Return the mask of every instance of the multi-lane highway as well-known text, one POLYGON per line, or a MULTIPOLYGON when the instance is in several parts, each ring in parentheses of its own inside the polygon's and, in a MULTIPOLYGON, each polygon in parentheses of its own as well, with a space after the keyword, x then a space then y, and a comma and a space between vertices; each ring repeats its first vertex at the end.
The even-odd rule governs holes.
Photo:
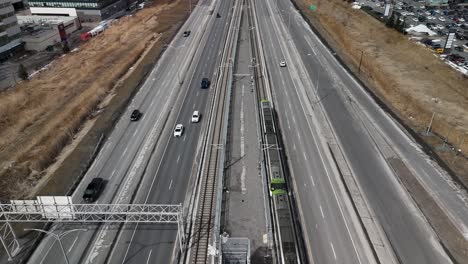
POLYGON ((450 263, 450 259, 446 255, 429 226, 402 188, 360 121, 349 106, 349 98, 343 95, 343 90, 353 89, 362 93, 363 89, 339 65, 334 57, 318 39, 294 9, 290 1, 257 1, 258 18, 266 23, 261 31, 263 35, 275 96, 283 130, 287 131, 285 138, 291 157, 293 175, 296 179, 299 199, 302 203, 303 218, 311 242, 314 259, 319 263, 333 261, 330 256, 340 263, 367 263, 356 244, 357 239, 351 231, 353 226, 340 212, 347 206, 339 205, 340 199, 334 199, 339 191, 339 182, 333 182, 333 173, 331 169, 319 170, 327 161, 327 157, 321 154, 320 145, 320 129, 314 128, 317 124, 314 114, 319 112, 317 104, 322 104, 348 161, 372 208, 399 260, 404 263, 450 263), (327 239, 334 244, 334 251, 324 247, 327 239), (284 59, 289 67, 280 69, 278 63, 284 59), (318 92, 318 96, 314 96, 314 90, 318 92), (292 76, 289 82, 287 75, 292 76))
POLYGON ((373 263, 372 255, 363 236, 362 231, 355 221, 356 216, 345 203, 346 199, 336 177, 333 165, 324 152, 319 131, 312 123, 307 111, 302 104, 302 96, 298 91, 298 87, 303 85, 292 70, 296 62, 289 57, 289 48, 282 45, 283 32, 279 31, 277 24, 281 22, 281 17, 270 1, 255 1, 256 12, 270 78, 276 110, 278 114, 289 160, 291 161, 291 173, 296 182, 297 194, 303 222, 304 237, 308 246, 309 253, 313 255, 313 260, 317 263, 333 263, 337 261, 341 263, 373 263), (287 67, 280 67, 280 61, 286 61, 287 67))
MULTIPOLYGON (((164 54, 139 91, 107 140, 102 150, 73 196, 74 203, 82 203, 81 196, 88 182, 95 177, 102 177, 107 181, 106 188, 97 203, 124 203, 137 202, 160 203, 183 203, 196 154, 197 145, 202 123, 190 124, 190 120, 193 110, 199 110, 202 114, 202 120, 210 89, 200 89, 200 83, 203 76, 212 79, 217 67, 218 53, 222 48, 223 37, 228 28, 227 21, 232 1, 218 1, 217 11, 222 16, 218 18, 208 12, 213 2, 206 0, 199 3, 180 31, 191 30, 190 36, 185 38, 178 34, 167 48, 164 54), (186 127, 182 138, 172 138, 172 130, 176 123, 181 123, 186 127), (129 117, 132 109, 139 109, 144 115, 138 122, 130 122, 129 117), (178 84, 183 80, 183 85, 178 84)), ((119 235, 118 230, 115 226, 95 232, 96 226, 83 226, 91 230, 64 238, 63 243, 69 257, 73 262, 92 263, 100 263, 108 258, 112 259, 112 263, 142 263, 152 258, 158 258, 158 263, 168 263, 172 255, 175 236, 174 227, 169 226, 168 231, 154 231, 158 226, 149 231, 144 227, 130 227, 119 235), (112 245, 116 236, 118 240, 114 251, 112 245)), ((57 245, 46 238, 33 255, 29 263, 63 263, 63 257, 57 245)))
MULTIPOLYGON (((467 207, 441 175, 441 171, 432 166, 394 121, 386 116, 337 61, 333 54, 321 43, 288 0, 251 0, 250 7, 255 15, 255 30, 260 38, 271 88, 271 98, 259 98, 271 100, 277 112, 288 158, 306 249, 311 263, 378 263, 342 181, 327 144, 331 137, 339 144, 362 191, 398 260, 402 263, 450 263, 431 228, 400 184, 362 120, 363 116, 372 120, 372 124, 383 133, 401 159, 409 161, 418 176, 426 180, 456 221, 463 223, 468 213, 467 207), (284 60, 286 67, 279 67, 284 60)), ((205 77, 214 82, 227 33, 231 28, 229 22, 235 1, 201 0, 181 29, 192 31, 188 37, 176 36, 142 86, 106 141, 103 148, 73 196, 74 203, 81 203, 83 190, 93 177, 103 177, 108 183, 98 203, 188 204, 200 158, 201 136, 207 124, 205 118, 213 88, 201 89, 200 80, 205 77), (129 122, 132 109, 139 109, 144 115, 138 122, 129 122), (172 132, 176 124, 183 124, 185 129, 182 137, 174 138, 172 132), (191 115, 197 109, 202 115, 200 123, 190 123, 191 115)), ((177 257, 176 234, 177 226, 160 224, 146 225, 84 226, 88 231, 71 235, 63 239, 66 252, 73 263, 171 263, 177 257)), ((64 263, 58 246, 49 239, 44 239, 31 258, 29 263, 64 263)))
MULTIPOLYGON (((219 61, 219 53, 222 49, 223 38, 229 27, 229 16, 233 1, 221 1, 218 12, 222 16, 218 18, 213 14, 212 18, 216 20, 207 37, 207 45, 201 54, 198 64, 188 86, 188 90, 175 123, 184 125, 185 130, 181 138, 170 137, 162 159, 156 171, 152 172, 155 178, 143 202, 154 204, 178 204, 183 203, 186 195, 188 181, 194 167, 194 163, 198 145, 202 123, 191 123, 192 113, 197 109, 202 115, 202 120, 206 113, 209 89, 202 89, 200 84, 202 78, 207 77, 213 82, 219 61)), ((170 263, 171 256, 174 252, 174 245, 177 226, 170 228, 164 225, 153 225, 147 226, 141 225, 132 229, 125 229, 114 247, 110 263, 170 263)))

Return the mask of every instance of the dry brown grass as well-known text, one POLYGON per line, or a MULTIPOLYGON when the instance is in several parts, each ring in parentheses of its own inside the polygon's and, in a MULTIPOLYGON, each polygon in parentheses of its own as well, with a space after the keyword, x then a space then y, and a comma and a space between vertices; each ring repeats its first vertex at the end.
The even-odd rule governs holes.
POLYGON ((59 59, 48 69, 37 76, 31 81, 22 83, 14 89, 0 94, 0 197, 22 197, 35 178, 40 177, 42 171, 53 162, 57 156, 100 102, 111 92, 116 82, 140 56, 151 41, 158 37, 158 17, 161 12, 170 9, 174 4, 161 3, 143 10, 131 17, 125 17, 102 34, 81 46, 79 51, 67 55, 59 59))
POLYGON ((441 135, 448 136, 448 140, 468 154, 468 138, 463 142, 464 135, 468 133, 468 79, 458 72, 451 68, 434 55, 432 51, 409 40, 408 37, 386 27, 380 22, 359 10, 353 10, 346 2, 335 0, 326 1, 320 0, 296 0, 304 7, 313 4, 317 5, 317 10, 313 12, 312 19, 317 20, 323 29, 335 43, 338 47, 338 52, 344 53, 348 61, 356 68, 359 63, 362 49, 364 55, 361 70, 364 77, 376 94, 385 100, 405 120, 416 130, 422 131, 428 124, 434 111, 436 114, 433 126, 433 131, 441 135))

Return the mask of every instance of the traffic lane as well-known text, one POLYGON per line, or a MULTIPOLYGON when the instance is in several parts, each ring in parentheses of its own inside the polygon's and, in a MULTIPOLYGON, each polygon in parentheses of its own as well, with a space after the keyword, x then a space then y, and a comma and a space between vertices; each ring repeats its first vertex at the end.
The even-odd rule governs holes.
MULTIPOLYGON (((188 130, 185 131, 185 137, 176 139, 171 139, 169 143, 167 152, 164 155, 161 169, 157 173, 156 180, 161 182, 155 185, 158 190, 154 191, 150 190, 147 202, 160 204, 167 203, 173 204, 182 202, 186 192, 188 181, 188 177, 183 177, 191 174, 190 173, 193 162, 195 150, 198 142, 200 126, 196 126, 190 137, 187 136, 188 130), (160 190, 158 186, 174 188, 174 190, 160 190), (174 160, 178 164, 182 158, 182 166, 174 165, 174 160), (175 178, 165 177, 168 175, 176 175, 175 178), (188 146, 182 143, 188 137, 187 142, 188 146)), ((190 119, 193 109, 198 105, 197 109, 201 109, 202 113, 206 107, 207 96, 194 96, 191 94, 200 93, 200 85, 196 82, 190 84, 187 96, 190 100, 184 103, 178 123, 185 123, 182 120, 190 119), (199 102, 193 102, 194 107, 190 107, 193 100, 199 100, 199 102)), ((134 234, 129 244, 128 250, 131 256, 139 255, 136 263, 142 259, 146 253, 138 254, 139 248, 131 245, 152 244, 159 245, 159 238, 167 239, 167 237, 161 235, 159 231, 151 232, 141 232, 138 229, 134 234)), ((212 72, 215 70, 213 62, 216 60, 216 56, 202 54, 200 64, 206 66, 202 68, 198 67, 195 76, 199 76, 199 71, 203 73, 207 70, 212 72), (207 66, 210 62, 211 67, 207 66)), ((215 28, 213 32, 221 37, 219 30, 215 28)), ((208 49, 207 52, 211 53, 217 49, 208 49)), ((161 255, 157 259, 168 260, 161 255)), ((166 250, 157 248, 157 251, 166 250)), ((172 236, 169 231, 168 236, 172 236)), ((218 41, 218 46, 220 45, 220 41, 218 41)), ((204 92, 207 95, 208 91, 204 92)))
MULTIPOLYGON (((147 124, 154 125, 155 118, 156 114, 162 113, 156 109, 166 101, 168 96, 160 96, 158 94, 167 95, 167 91, 170 91, 168 81, 175 78, 168 78, 167 75, 174 75, 177 66, 185 58, 184 53, 188 53, 188 48, 181 53, 174 54, 174 50, 170 49, 165 51, 165 55, 152 72, 147 80, 129 107, 127 113, 121 118, 129 121, 119 123, 114 130, 113 133, 104 147, 105 151, 111 143, 114 146, 107 158, 102 163, 102 154, 97 158, 89 172, 94 177, 99 176, 109 180, 112 179, 116 171, 124 171, 121 169, 115 169, 114 164, 124 165, 123 159, 128 159, 125 161, 131 161, 136 154, 137 146, 141 145, 144 139, 143 133, 149 129, 147 124), (132 122, 128 120, 131 111, 138 108, 143 112, 143 116, 141 120, 137 122, 132 122), (158 67, 169 60, 176 60, 176 63, 172 63, 170 67, 158 67), (123 132, 116 138, 116 132, 123 132), (103 167, 95 168, 98 163, 103 167), (127 142, 134 142, 129 147, 127 142), (162 83, 159 79, 165 77, 162 83), (142 123, 147 125, 142 128, 142 123), (154 77, 156 73, 162 72, 154 77), (141 104, 141 108, 136 106, 141 104), (129 155, 126 155, 128 150, 129 155), (100 169, 105 171, 99 171, 100 169), (122 126, 127 125, 127 127, 122 126), (126 143, 120 144, 122 142, 126 143)), ((176 37, 174 40, 175 44, 184 40, 182 38, 176 37)), ((195 21, 199 21, 201 16, 197 16, 195 21)), ((81 185, 82 192, 85 186, 81 185)), ((194 17, 190 16, 188 22, 194 17)), ((189 41, 194 41, 192 37, 189 41)))
MULTIPOLYGON (((450 176, 436 164, 434 165, 429 162, 430 158, 425 154, 408 134, 385 113, 365 91, 356 84, 348 86, 349 90, 353 95, 361 107, 370 116, 372 124, 376 124, 380 131, 393 147, 403 158, 403 160, 408 160, 407 164, 414 168, 420 178, 428 185, 432 192, 436 193, 439 201, 445 205, 459 225, 464 227, 468 221, 468 208, 464 201, 465 197, 457 186, 452 184, 450 176)), ((332 63, 331 66, 343 80, 349 80, 350 83, 355 83, 348 74, 338 69, 342 68, 336 63, 332 63)))
MULTIPOLYGON (((107 142, 108 145, 112 144, 117 147, 112 149, 109 158, 103 166, 105 171, 99 172, 91 171, 89 172, 95 174, 93 177, 99 176, 105 178, 108 182, 105 191, 98 202, 107 201, 110 197, 106 194, 116 190, 119 185, 118 183, 111 184, 111 181, 116 171, 125 171, 136 156, 136 151, 143 142, 144 137, 136 134, 140 131, 144 134, 148 129, 138 125, 149 119, 146 123, 153 127, 156 113, 162 112, 154 109, 142 110, 144 114, 141 120, 137 122, 132 122, 128 120, 130 111, 135 107, 130 106, 124 116, 122 116, 120 123, 128 127, 116 127, 115 132, 124 132, 117 142, 107 142), (120 142, 137 142, 129 147, 134 150, 129 150, 128 144, 120 144, 120 142), (119 169, 111 167, 115 163, 123 166, 119 169), (121 156, 116 161, 113 153, 121 156), (151 113, 154 117, 150 117, 147 113, 151 113), (111 163, 110 167, 106 164, 111 163), (120 145, 122 148, 118 149, 120 145)), ((148 90, 150 91, 143 96, 140 92, 133 101, 131 105, 135 105, 139 98, 143 97, 142 106, 140 109, 145 109, 145 105, 150 104, 149 108, 160 105, 165 101, 165 97, 157 97, 162 89, 153 89, 158 86, 162 88, 168 87, 167 83, 168 77, 162 84, 157 82, 155 78, 151 79, 151 75, 144 84, 148 87, 142 87, 141 91, 148 90), (149 102, 149 98, 155 98, 157 99, 149 102)), ((91 234, 69 235, 63 242, 64 246, 72 249, 77 246, 77 240, 79 236, 90 238, 91 234)), ((84 180, 80 188, 75 192, 76 196, 75 200, 82 202, 81 195, 89 181, 84 180)), ((168 72, 174 71, 175 68, 174 63, 172 67, 163 67, 160 76, 167 76, 168 72)), ((183 59, 183 54, 178 56, 171 56, 168 54, 162 58, 176 59, 180 60, 183 59)), ((55 258, 57 249, 49 249, 50 254, 55 258)), ((52 263, 47 257, 42 260, 52 263)), ((115 133, 111 137, 115 138, 115 133)), ((165 53, 171 53, 169 50, 165 53)), ((154 70, 152 74, 157 73, 154 70)), ((89 231, 90 234, 95 231, 89 231)), ((161 60, 160 64, 165 61, 161 60)), ((174 41, 178 42, 178 38, 174 41)))
MULTIPOLYGON (((96 178, 104 167, 108 166, 112 168, 116 160, 108 161, 113 154, 118 156, 125 152, 128 144, 120 144, 120 142, 128 142, 133 136, 133 142, 143 141, 142 135, 135 135, 136 129, 141 127, 140 123, 144 122, 147 117, 148 113, 158 113, 154 106, 159 106, 166 99, 160 98, 159 94, 167 94, 167 83, 168 79, 174 79, 173 76, 168 77, 176 68, 186 56, 187 50, 181 53, 170 48, 163 53, 167 56, 162 56, 161 60, 150 74, 146 81, 140 89, 140 91, 132 101, 122 119, 129 118, 132 109, 142 109, 143 115, 142 119, 135 126, 129 121, 120 126, 118 124, 109 138, 104 149, 110 148, 110 152, 98 156, 90 171, 96 178), (172 65, 169 67, 160 67, 163 65, 172 65), (168 63, 175 60, 175 63, 168 63), (127 127, 123 127, 126 123, 127 127), (126 130, 130 127, 130 131, 126 130), (112 164, 108 165, 109 161, 112 164)), ((172 45, 177 46, 184 40, 176 36, 172 45)), ((187 44, 194 45, 194 38, 192 37, 187 44)), ((196 21, 201 20, 198 15, 196 21)), ((108 171, 103 175, 108 175, 108 171)), ((191 16, 189 20, 193 17, 191 16)))
MULTIPOLYGON (((371 258, 369 245, 368 245, 367 241, 363 240, 363 231, 361 227, 357 222, 355 211, 352 208, 351 203, 339 178, 336 173, 326 174, 333 193, 335 200, 339 210, 339 215, 337 210, 332 210, 331 215, 335 213, 337 217, 342 217, 344 225, 351 241, 352 247, 348 245, 347 246, 349 250, 353 250, 356 257, 360 262, 360 256, 366 258, 371 258), (338 186, 336 193, 334 186, 338 186)), ((333 171, 334 165, 324 161, 331 158, 325 153, 318 152, 326 171, 333 171), (325 156, 325 160, 320 156, 325 156)), ((311 99, 305 94, 301 95, 297 94, 297 100, 304 100, 306 106, 311 99)), ((321 133, 313 126, 309 128, 312 131, 311 136, 318 135, 321 133)), ((316 141, 317 150, 321 149, 326 151, 326 146, 324 141, 321 147, 318 146, 316 141)), ((305 108, 297 110, 302 112, 306 112, 305 108)), ((304 158, 307 162, 308 158, 304 152, 304 158)), ((296 73, 297 77, 292 78, 300 78, 298 73, 296 73)), ((299 84, 295 89, 302 86, 299 84)), ((293 67, 287 69, 289 69, 294 71, 293 67)), ((371 261, 371 259, 367 259, 367 261, 371 261)), ((302 91, 301 89, 295 92, 302 91)), ((300 140, 302 138, 298 136, 300 140)), ((321 140, 317 141, 321 143, 321 140)), ((343 241, 340 240, 339 243, 343 241)))
MULTIPOLYGON (((332 225, 335 227, 328 230, 332 232, 330 233, 335 233, 335 235, 325 234, 325 239, 320 239, 323 241, 333 241, 336 243, 331 242, 327 252, 329 252, 328 256, 328 260, 333 260, 337 251, 339 255, 345 256, 354 255, 355 257, 355 262, 358 263, 358 259, 357 252, 354 251, 354 248, 349 246, 349 244, 352 244, 351 237, 351 233, 349 236, 348 245, 343 245, 343 240, 338 241, 334 241, 338 233, 349 232, 345 229, 340 232, 335 232, 336 227, 342 226, 340 227, 346 226, 344 218, 339 215, 334 215, 339 211, 338 204, 338 199, 336 199, 336 202, 330 202, 330 199, 325 199, 325 202, 319 203, 316 207, 325 215, 331 215, 330 219, 334 220, 337 219, 342 219, 343 222, 340 223, 336 222, 332 224, 330 221, 327 221, 326 225, 332 225), (342 244, 346 252, 338 252, 342 249, 337 247, 342 244), (331 245, 335 244, 335 246, 331 245)), ((295 130, 288 131, 287 135, 292 136, 290 135, 298 134, 299 141, 297 144, 299 151, 297 151, 296 147, 296 142, 288 144, 295 150, 294 153, 298 153, 296 158, 302 161, 298 164, 298 168, 303 167, 304 164, 309 164, 310 160, 314 163, 314 171, 310 168, 303 174, 305 175, 315 175, 316 173, 320 175, 325 175, 326 173, 323 168, 324 164, 317 164, 315 159, 308 157, 316 157, 317 149, 311 156, 310 151, 312 149, 316 149, 317 146, 308 146, 303 148, 304 144, 308 144, 308 140, 303 141, 302 138, 307 139, 311 135, 303 133, 308 130, 302 127, 295 130)), ((305 111, 296 109, 294 112, 291 108, 291 102, 296 102, 300 99, 296 98, 292 99, 289 98, 288 93, 281 96, 277 96, 279 102, 281 100, 278 98, 288 98, 287 103, 288 104, 284 103, 283 110, 288 109, 287 104, 289 107, 289 111, 294 114, 291 114, 291 118, 286 115, 281 120, 287 120, 288 126, 286 127, 291 127, 291 122, 295 127, 296 123, 296 120, 305 120, 306 116, 302 116, 305 111)), ((289 79, 289 76, 286 77, 282 75, 281 70, 280 72, 272 75, 273 76, 280 76, 281 78, 277 79, 275 83, 283 83, 282 87, 277 90, 285 92, 289 88, 293 86, 287 85, 284 82, 285 79, 289 79)), ((320 201, 322 197, 328 197, 330 192, 323 193, 322 191, 321 195, 308 199, 306 200, 320 201)), ((278 69, 278 62, 281 58, 275 57, 276 61, 270 61, 270 70, 274 69, 278 69)), ((322 221, 322 217, 317 217, 315 221, 320 223, 322 221)), ((280 47, 272 47, 271 50, 281 50, 280 47)), ((276 43, 271 39, 265 43, 276 43)), ((324 182, 321 186, 328 186, 328 182, 324 182)), ((312 176, 306 176, 305 182, 310 182, 306 179, 312 176)), ((295 108, 300 104, 294 104, 295 108)), ((270 52, 275 55, 279 53, 270 52)), ((316 231, 312 229, 309 233, 316 231)), ((268 56, 267 61, 272 57, 268 56)), ((289 84, 293 81, 288 80, 289 84)), ((280 113, 283 111, 278 109, 280 113)), ((297 177, 298 176, 302 176, 300 173, 297 177)), ((263 29, 262 32, 266 32, 263 29)), ((324 189, 318 189, 321 191, 324 189)), ((284 126, 284 122, 282 123, 284 126)), ((303 198, 300 200, 304 200, 303 198)), ((348 259, 349 262, 349 256, 348 259)))
MULTIPOLYGON (((359 254, 356 249, 352 237, 356 237, 355 230, 349 227, 343 215, 339 214, 341 210, 338 197, 333 197, 336 195, 332 185, 335 184, 328 173, 331 169, 328 164, 320 163, 319 158, 321 155, 313 137, 308 132, 310 129, 307 124, 297 120, 305 120, 306 116, 302 115, 304 111, 298 108, 299 103, 292 107, 290 102, 300 100, 297 98, 292 98, 287 88, 276 98, 283 98, 278 100, 279 103, 277 109, 280 115, 282 121, 282 126, 285 136, 286 146, 289 146, 289 158, 293 165, 291 169, 296 182, 297 192, 303 205, 303 212, 306 218, 315 220, 309 225, 306 224, 307 237, 312 237, 323 243, 316 243, 326 250, 315 248, 314 259, 319 263, 326 263, 333 261, 346 259, 346 263, 359 263, 360 259, 359 254), (309 206, 309 201, 314 201, 315 206, 309 206), (343 234, 348 234, 345 240, 343 234), (322 228, 324 224, 327 228, 322 228), (323 254, 323 252, 328 252, 328 254, 323 254)), ((293 91, 293 97, 297 97, 293 91)))
MULTIPOLYGON (((89 178, 101 177, 107 180, 106 187, 97 202, 102 203, 109 202, 112 197, 114 192, 118 189, 120 181, 126 173, 131 164, 133 164, 134 160, 137 156, 137 151, 143 143, 148 129, 137 125, 140 124, 147 124, 146 127, 150 127, 154 125, 153 121, 161 111, 147 111, 154 116, 146 115, 138 122, 133 122, 129 121, 129 115, 122 116, 122 123, 128 126, 117 128, 124 132, 118 142, 115 142, 116 147, 112 149, 111 154, 105 163, 101 172, 90 171, 75 192, 73 200, 78 203, 83 203, 82 195, 86 186, 92 180, 89 178), (126 142, 136 142, 129 146, 126 142), (112 167, 113 164, 117 164, 119 167, 112 167), (144 123, 144 119, 149 120, 144 123), (120 142, 125 142, 125 144, 120 144, 120 142)), ((62 240, 64 247, 68 249, 73 256, 78 256, 82 253, 72 252, 70 251, 76 248, 83 248, 83 243, 87 243, 95 231, 93 227, 91 230, 85 233, 77 234, 71 234, 62 240)), ((53 263, 61 253, 58 247, 53 244, 47 251, 45 257, 41 260, 47 263, 53 263)), ((165 97, 155 97, 162 102, 165 97)), ((57 261, 61 262, 60 256, 57 261)), ((115 143, 110 141, 108 144, 115 143)), ((132 111, 130 107, 128 112, 132 111)))
MULTIPOLYGON (((164 157, 161 168, 156 175, 155 181, 156 191, 151 191, 147 199, 147 203, 168 204, 179 204, 183 202, 187 190, 188 180, 190 176, 200 129, 200 126, 193 126, 190 130, 186 129, 183 137, 177 138, 172 138, 164 157)), ((177 225, 164 225, 169 230, 162 230, 158 228, 144 228, 140 224, 130 239, 130 241, 122 241, 123 244, 128 243, 128 253, 125 258, 125 263, 142 263, 148 253, 148 250, 152 252, 155 257, 161 261, 157 263, 166 263, 170 256, 165 254, 172 251, 172 243, 175 242, 176 229, 177 225)))
MULTIPOLYGON (((424 222, 411 214, 415 212, 405 205, 405 200, 401 198, 400 190, 395 185, 392 173, 388 171, 388 167, 383 161, 378 153, 360 124, 359 120, 355 120, 344 105, 342 97, 337 94, 337 87, 331 86, 326 90, 319 89, 319 97, 324 98, 322 102, 333 126, 343 146, 347 157, 352 161, 351 166, 359 177, 361 184, 366 185, 364 189, 374 210, 382 221, 385 230, 400 257, 409 263, 437 263, 448 260, 441 256, 439 250, 434 247, 434 238, 428 234, 421 226, 425 226, 424 222), (400 202, 397 206, 394 201, 400 202), (382 193, 387 193, 383 198, 382 193)), ((313 59, 303 61, 310 72, 319 64, 313 59)), ((294 36, 295 41, 304 37, 304 32, 298 32, 294 36)), ((308 41, 297 41, 299 47, 308 41)), ((347 87, 354 84, 350 82, 347 87)), ((330 70, 324 70, 329 74, 330 70)))

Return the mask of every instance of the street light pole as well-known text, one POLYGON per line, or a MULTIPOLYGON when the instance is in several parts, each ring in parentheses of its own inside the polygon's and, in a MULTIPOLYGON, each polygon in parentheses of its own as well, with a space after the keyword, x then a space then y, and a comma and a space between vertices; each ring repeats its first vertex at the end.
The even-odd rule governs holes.
POLYGON ((64 237, 68 234, 78 231, 87 231, 87 229, 74 229, 66 231, 60 234, 55 234, 55 233, 40 229, 30 228, 26 228, 25 231, 35 231, 39 232, 44 233, 51 236, 57 240, 64 256, 66 264, 69 264, 69 260, 62 243, 61 240, 64 237))

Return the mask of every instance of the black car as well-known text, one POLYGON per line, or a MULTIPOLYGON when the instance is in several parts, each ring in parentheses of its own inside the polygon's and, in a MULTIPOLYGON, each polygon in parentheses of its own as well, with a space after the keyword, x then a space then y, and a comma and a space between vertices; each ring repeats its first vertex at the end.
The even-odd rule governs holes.
POLYGON ((104 180, 101 178, 94 178, 88 185, 84 192, 83 196, 83 200, 88 203, 92 203, 92 202, 96 201, 101 193, 104 186, 104 180))
POLYGON ((142 115, 142 113, 138 110, 134 110, 131 115, 130 119, 132 120, 130 121, 136 121, 140 119, 142 115))
POLYGON ((463 47, 459 46, 455 46, 454 49, 455 50, 459 52, 463 52, 464 51, 463 47))
POLYGON ((191 31, 184 31, 183 33, 183 37, 188 37, 190 35, 191 31))
POLYGON ((210 82, 208 78, 203 78, 201 82, 201 88, 209 88, 210 84, 210 82))

